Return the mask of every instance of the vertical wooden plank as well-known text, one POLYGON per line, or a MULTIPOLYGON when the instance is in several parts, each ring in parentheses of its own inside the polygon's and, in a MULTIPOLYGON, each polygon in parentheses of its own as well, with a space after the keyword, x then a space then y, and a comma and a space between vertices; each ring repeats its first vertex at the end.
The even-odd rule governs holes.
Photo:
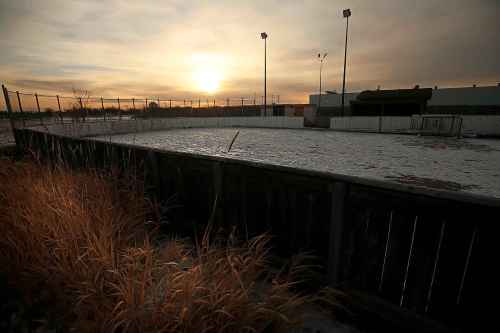
POLYGON ((457 305, 460 305, 462 296, 462 292, 464 287, 465 280, 469 269, 469 266, 471 255, 473 248, 476 236, 477 230, 477 225, 475 225, 473 231, 465 263, 463 273, 461 278, 460 285, 457 296, 456 301, 457 305))
POLYGON ((384 278, 386 267, 389 251, 390 246, 391 232, 393 217, 394 211, 391 210, 388 224, 386 242, 384 250, 384 255, 381 270, 378 288, 378 292, 381 294, 384 281, 384 278))
POLYGON ((443 220, 441 227, 438 244, 437 246, 435 258, 433 266, 431 278, 424 310, 425 313, 428 313, 430 305, 431 305, 433 288, 434 286, 436 274, 438 268, 440 257, 443 240, 444 233, 445 233, 446 222, 447 221, 443 220))
POLYGON ((329 237, 328 266, 328 281, 331 285, 335 285, 339 283, 340 261, 340 256, 344 219, 344 213, 347 190, 347 184, 342 182, 336 182, 328 186, 331 193, 331 213, 329 237))
POLYGON ((412 263, 412 258, 414 250, 415 237, 418 219, 418 214, 415 218, 412 231, 410 245, 407 262, 406 265, 404 277, 400 300, 399 305, 400 303, 400 307, 403 307, 404 303, 406 290, 407 286, 408 277, 411 263, 412 263))
POLYGON ((310 247, 312 241, 311 237, 311 233, 314 219, 314 207, 315 197, 313 192, 307 194, 307 216, 305 230, 305 247, 308 248, 310 247))
POLYGON ((240 212, 241 216, 241 220, 243 224, 244 227, 246 240, 248 241, 249 237, 248 225, 247 210, 247 181, 245 177, 242 177, 241 180, 240 192, 241 198, 241 210, 240 212))
POLYGON ((217 222, 222 223, 221 218, 223 214, 218 214, 219 208, 222 204, 222 181, 223 173, 222 166, 220 162, 215 162, 213 165, 213 195, 214 199, 212 204, 211 213, 209 221, 209 228, 211 228, 210 224, 211 226, 217 217, 217 222))
POLYGON ((291 213, 288 219, 287 219, 291 225, 290 226, 290 230, 289 247, 291 251, 298 251, 297 242, 297 235, 299 228, 297 224, 304 222, 297 219, 297 192, 293 189, 289 190, 291 191, 286 191, 290 194, 288 198, 290 203, 287 210, 291 213))

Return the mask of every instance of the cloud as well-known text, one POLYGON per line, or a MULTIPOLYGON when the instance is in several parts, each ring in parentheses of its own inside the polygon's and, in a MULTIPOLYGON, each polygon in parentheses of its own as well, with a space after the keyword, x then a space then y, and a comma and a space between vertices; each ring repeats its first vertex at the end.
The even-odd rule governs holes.
POLYGON ((315 56, 319 52, 329 52, 323 68, 325 90, 340 90, 343 69, 345 22, 341 14, 341 8, 350 7, 354 15, 350 19, 347 76, 347 90, 373 89, 378 85, 392 88, 425 85, 495 84, 500 79, 500 44, 495 42, 499 30, 500 2, 496 0, 453 0, 431 1, 395 0, 365 1, 357 0, 307 1, 295 0, 291 1, 265 0, 238 2, 228 0, 212 1, 183 0, 169 1, 97 0, 77 1, 55 0, 46 1, 0 0, 0 41, 3 47, 0 62, 0 75, 7 82, 15 82, 31 89, 43 89, 42 84, 47 83, 46 89, 67 89, 68 82, 75 82, 99 94, 144 95, 197 96, 203 94, 192 79, 193 66, 192 55, 203 53, 223 58, 224 81, 219 96, 235 96, 248 95, 262 90, 263 62, 263 43, 258 34, 263 31, 268 32, 268 81, 270 91, 295 101, 306 101, 308 94, 317 90, 319 65, 315 56))

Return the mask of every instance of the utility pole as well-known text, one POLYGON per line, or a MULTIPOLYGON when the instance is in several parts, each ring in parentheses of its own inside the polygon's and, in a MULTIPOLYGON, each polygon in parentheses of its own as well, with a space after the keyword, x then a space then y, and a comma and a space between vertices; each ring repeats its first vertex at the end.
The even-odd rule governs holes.
POLYGON ((343 17, 347 19, 346 28, 345 48, 344 65, 343 79, 342 96, 342 116, 344 116, 344 108, 345 108, 344 104, 345 86, 346 66, 347 49, 348 35, 349 18, 351 15, 351 11, 350 9, 347 9, 343 10, 343 17))
POLYGON ((319 83, 319 88, 318 107, 318 112, 321 106, 321 102, 322 86, 322 68, 323 62, 327 55, 327 53, 324 53, 322 57, 320 53, 318 53, 318 59, 320 60, 320 64, 319 83))
POLYGON ((267 38, 268 36, 266 32, 262 32, 261 34, 261 38, 264 39, 265 48, 264 53, 264 116, 266 116, 267 110, 267 38))

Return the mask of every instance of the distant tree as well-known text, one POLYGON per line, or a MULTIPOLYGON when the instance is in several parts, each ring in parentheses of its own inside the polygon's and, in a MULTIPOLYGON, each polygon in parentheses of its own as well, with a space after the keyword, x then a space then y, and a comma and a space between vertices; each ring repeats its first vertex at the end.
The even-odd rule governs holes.
POLYGON ((88 107, 89 103, 90 96, 90 92, 87 90, 80 89, 76 89, 72 87, 73 96, 74 98, 73 109, 80 109, 81 107, 86 108, 88 107), (82 104, 81 106, 80 104, 80 99, 82 104))
POLYGON ((150 102, 149 104, 149 108, 152 109, 156 109, 158 108, 158 104, 155 102, 150 102))

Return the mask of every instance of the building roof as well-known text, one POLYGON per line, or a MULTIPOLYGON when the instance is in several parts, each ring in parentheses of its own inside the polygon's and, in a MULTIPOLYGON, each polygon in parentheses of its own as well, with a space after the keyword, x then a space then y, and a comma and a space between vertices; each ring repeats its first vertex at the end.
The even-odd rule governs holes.
POLYGON ((408 89, 386 90, 370 90, 362 91, 357 97, 357 101, 366 102, 386 101, 390 100, 392 101, 396 101, 416 100, 425 101, 429 100, 432 96, 432 88, 427 88, 419 89, 408 89))

